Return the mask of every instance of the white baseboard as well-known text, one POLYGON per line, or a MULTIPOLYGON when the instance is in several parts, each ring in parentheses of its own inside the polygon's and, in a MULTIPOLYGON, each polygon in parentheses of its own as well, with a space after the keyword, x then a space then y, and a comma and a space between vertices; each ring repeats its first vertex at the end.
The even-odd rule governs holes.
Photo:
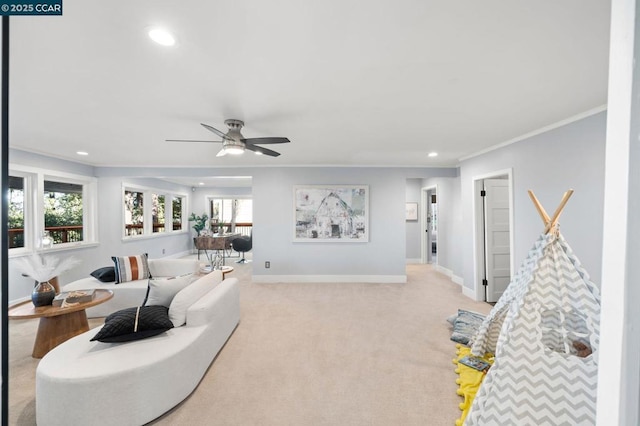
POLYGON ((451 277, 453 274, 453 272, 447 268, 439 265, 435 265, 435 267, 436 271, 437 271, 447 276, 447 277, 451 277))
POLYGON ((463 282, 463 278, 455 275, 452 275, 451 280, 455 283, 461 285, 459 286, 463 286, 464 280, 463 282))
POLYGON ((449 269, 439 265, 436 265, 436 270, 441 273, 445 275, 451 279, 451 281, 461 286, 463 286, 463 278, 458 276, 454 274, 452 270, 449 269))
POLYGON ((260 275, 252 274, 252 281, 258 283, 331 283, 338 282, 361 283, 406 283, 407 279, 406 275, 260 275))
POLYGON ((466 287, 463 286, 462 289, 462 294, 472 299, 477 301, 476 293, 474 289, 470 289, 466 287))
POLYGON ((420 258, 407 258, 406 261, 407 264, 422 264, 422 259, 420 258))

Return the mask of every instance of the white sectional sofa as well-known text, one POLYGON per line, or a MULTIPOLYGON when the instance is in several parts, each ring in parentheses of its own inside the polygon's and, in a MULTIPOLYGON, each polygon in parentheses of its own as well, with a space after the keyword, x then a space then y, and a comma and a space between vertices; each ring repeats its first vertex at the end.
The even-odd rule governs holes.
MULTIPOLYGON (((101 289, 112 290, 114 294, 113 298, 102 304, 86 309, 87 318, 104 317, 111 313, 122 309, 141 305, 145 299, 148 283, 148 279, 144 279, 115 284, 115 282, 107 283, 102 282, 91 276, 73 282, 63 286, 64 287, 60 290, 64 292, 69 291, 91 289, 101 289)), ((197 273, 200 266, 200 262, 196 260, 186 259, 149 259, 148 262, 150 274, 155 278, 177 276, 190 273, 197 273)))
POLYGON ((36 416, 38 426, 86 425, 103 426, 143 425, 160 416, 184 400, 197 386, 215 357, 239 323, 240 316, 238 283, 236 278, 229 278, 223 281, 221 272, 217 271, 201 278, 180 291, 188 291, 195 285, 210 285, 211 289, 186 309, 186 324, 150 338, 124 343, 104 343, 90 340, 97 332, 97 328, 77 336, 60 345, 43 357, 36 370, 36 416))

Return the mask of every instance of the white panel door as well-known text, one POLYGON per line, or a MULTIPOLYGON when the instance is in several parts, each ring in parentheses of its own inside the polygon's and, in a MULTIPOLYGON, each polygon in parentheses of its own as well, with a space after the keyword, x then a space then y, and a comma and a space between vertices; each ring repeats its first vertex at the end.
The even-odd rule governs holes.
POLYGON ((486 258, 487 302, 496 302, 508 286, 511 278, 510 263, 509 200, 509 184, 507 179, 484 179, 485 193, 485 226, 486 244, 485 248, 486 258))

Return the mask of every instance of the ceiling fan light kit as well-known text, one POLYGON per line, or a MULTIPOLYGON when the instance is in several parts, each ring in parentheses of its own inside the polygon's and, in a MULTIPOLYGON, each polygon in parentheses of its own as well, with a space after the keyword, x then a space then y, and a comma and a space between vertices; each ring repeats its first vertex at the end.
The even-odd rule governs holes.
POLYGON ((220 141, 180 140, 173 140, 167 139, 168 142, 199 142, 222 143, 222 148, 216 156, 221 157, 228 154, 233 155, 241 155, 247 150, 254 152, 257 155, 266 155, 276 157, 281 154, 277 152, 257 145, 260 144, 270 144, 287 143, 291 141, 285 137, 272 137, 244 138, 240 131, 244 124, 243 120, 233 119, 226 119, 225 124, 230 128, 226 134, 207 124, 200 123, 205 128, 223 139, 220 141))

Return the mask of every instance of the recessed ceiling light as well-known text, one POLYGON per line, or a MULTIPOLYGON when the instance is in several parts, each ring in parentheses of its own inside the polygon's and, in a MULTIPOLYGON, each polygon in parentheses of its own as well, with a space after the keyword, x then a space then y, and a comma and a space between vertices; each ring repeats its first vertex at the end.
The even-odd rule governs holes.
POLYGON ((199 182, 199 185, 202 186, 206 183, 203 182, 199 182))
POLYGON ((76 154, 78 155, 85 156, 89 155, 88 152, 82 151, 77 151, 76 154))
POLYGON ((428 152, 428 157, 437 157, 438 155, 438 153, 436 152, 430 152, 429 154, 428 152))
POLYGON ((154 28, 149 30, 148 34, 151 39, 157 43, 166 46, 171 46, 175 45, 176 41, 174 36, 168 31, 164 29, 160 28, 154 28))

